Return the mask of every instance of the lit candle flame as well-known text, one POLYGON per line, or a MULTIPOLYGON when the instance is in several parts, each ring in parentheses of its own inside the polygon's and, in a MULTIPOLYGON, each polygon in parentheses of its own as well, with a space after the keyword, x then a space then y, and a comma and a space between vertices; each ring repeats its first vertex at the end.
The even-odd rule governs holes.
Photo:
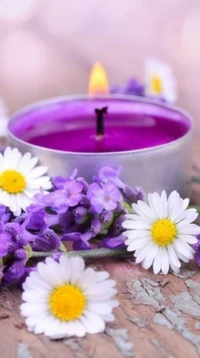
POLYGON ((88 91, 89 95, 100 94, 108 94, 109 92, 109 86, 108 81, 105 70, 101 64, 97 62, 98 63, 95 63, 91 71, 90 76, 89 83, 89 87, 88 91))

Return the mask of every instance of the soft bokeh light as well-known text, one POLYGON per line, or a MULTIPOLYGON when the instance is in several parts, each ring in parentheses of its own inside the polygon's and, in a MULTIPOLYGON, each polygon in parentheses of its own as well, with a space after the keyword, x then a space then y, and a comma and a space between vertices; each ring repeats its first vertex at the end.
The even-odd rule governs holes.
POLYGON ((39 0, 0 0, 0 20, 11 21, 15 23, 20 22, 26 21, 36 12, 39 2, 39 0))
POLYGON ((183 29, 181 39, 181 48, 183 57, 187 62, 190 61, 194 64, 200 64, 200 41, 198 40, 197 39, 200 32, 200 7, 199 9, 191 10, 186 17, 183 25, 183 29))
POLYGON ((50 33, 55 34, 66 35, 66 34, 70 35, 77 32, 86 25, 91 14, 92 18, 92 14, 90 11, 93 5, 91 1, 86 1, 80 4, 80 1, 75 1, 71 2, 66 0, 48 0, 47 6, 42 8, 40 16, 41 24, 45 26, 50 33))
POLYGON ((2 76, 7 77, 13 76, 14 80, 26 78, 30 81, 37 76, 39 81, 39 76, 41 76, 41 71, 43 67, 47 64, 48 59, 47 55, 47 51, 45 43, 33 34, 32 34, 27 31, 21 31, 16 32, 12 33, 6 36, 0 45, 0 60, 1 66, 0 71, 2 76))

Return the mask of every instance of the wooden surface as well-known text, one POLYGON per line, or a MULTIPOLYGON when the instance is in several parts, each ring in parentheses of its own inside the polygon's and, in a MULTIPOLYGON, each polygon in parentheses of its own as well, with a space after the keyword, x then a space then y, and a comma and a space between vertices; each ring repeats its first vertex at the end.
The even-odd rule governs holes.
MULTIPOLYGON (((119 293, 118 298, 121 304, 115 311, 116 319, 115 323, 108 324, 105 334, 89 335, 82 339, 72 338, 59 341, 52 341, 42 335, 37 336, 27 332, 23 319, 19 313, 19 306, 21 302, 21 290, 16 287, 0 290, 0 357, 9 358, 64 358, 68 357, 81 358, 115 358, 126 357, 147 358, 151 357, 158 358, 196 358, 200 356, 200 270, 193 262, 182 268, 180 274, 176 276, 170 273, 166 276, 160 275, 155 276, 151 271, 146 271, 130 261, 105 259, 98 263, 94 262, 93 266, 101 270, 108 270, 112 278, 116 280, 119 293)), ((200 187, 195 185, 192 194, 196 202, 200 202, 200 187)))

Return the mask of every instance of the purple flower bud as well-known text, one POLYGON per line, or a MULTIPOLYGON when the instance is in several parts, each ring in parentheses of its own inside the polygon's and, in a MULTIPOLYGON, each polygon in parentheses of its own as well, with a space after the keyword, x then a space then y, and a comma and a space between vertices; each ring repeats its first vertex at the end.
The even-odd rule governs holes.
POLYGON ((108 248, 112 248, 111 249, 119 247, 126 247, 125 243, 124 243, 126 239, 126 237, 122 235, 120 235, 116 237, 110 237, 105 239, 101 245, 101 247, 104 246, 108 248))
POLYGON ((20 279, 24 274, 25 270, 25 264, 24 260, 17 260, 9 267, 10 266, 5 266, 3 270, 4 276, 3 274, 2 283, 3 286, 20 279))
POLYGON ((74 218, 73 211, 70 211, 70 210, 65 213, 59 214, 59 223, 64 230, 65 232, 70 227, 68 226, 72 226, 74 222, 74 218))
POLYGON ((109 222, 113 220, 113 213, 110 211, 105 211, 105 210, 101 213, 101 217, 100 215, 102 222, 103 220, 103 223, 109 222))
POLYGON ((28 259, 28 255, 26 251, 27 250, 22 249, 18 249, 18 251, 17 249, 14 255, 17 259, 22 260, 26 260, 28 259))
POLYGON ((45 233, 44 234, 45 238, 50 241, 53 247, 56 248, 60 248, 61 244, 62 244, 61 241, 60 237, 52 230, 51 229, 47 229, 45 233))
POLYGON ((118 177, 121 170, 121 167, 116 170, 112 169, 114 168, 106 167, 102 167, 99 173, 99 177, 103 183, 111 182, 115 184, 118 188, 124 188, 125 185, 118 177))
POLYGON ((63 235, 61 239, 63 240, 61 241, 73 241, 73 242, 81 239, 81 233, 79 232, 70 232, 72 233, 67 233, 63 235))
POLYGON ((26 246, 28 243, 31 236, 32 238, 32 235, 27 232, 19 223, 7 223, 5 227, 6 232, 8 232, 12 237, 13 241, 19 245, 20 246, 26 246))
POLYGON ((194 256, 194 259, 197 265, 200 267, 200 251, 197 251, 194 256))
POLYGON ((81 183, 83 188, 83 192, 85 192, 86 193, 88 189, 89 185, 86 180, 82 177, 78 178, 77 177, 77 182, 81 183))
POLYGON ((60 238, 53 230, 49 229, 48 229, 40 236, 36 236, 34 242, 32 246, 34 251, 52 251, 56 249, 60 249, 62 245, 61 239, 60 238))
POLYGON ((90 208, 91 204, 89 199, 84 195, 83 194, 79 204, 86 207, 86 208, 90 208))
POLYGON ((82 206, 78 206, 77 208, 73 210, 74 215, 74 219, 75 223, 80 224, 84 223, 87 219, 88 210, 84 207, 82 206))
POLYGON ((139 96, 144 96, 144 86, 137 80, 133 78, 132 78, 128 80, 127 84, 123 85, 115 85, 111 87, 110 92, 116 94, 132 95, 139 96))
POLYGON ((9 246, 11 241, 10 236, 8 233, 4 233, 0 234, 0 256, 1 258, 7 255, 8 254, 9 246))
POLYGON ((73 249, 77 251, 78 250, 85 250, 92 249, 92 246, 86 241, 82 240, 78 240, 74 242, 73 245, 73 249))
POLYGON ((135 203, 139 200, 145 201, 145 194, 142 188, 141 187, 137 187, 133 189, 126 185, 123 189, 123 194, 125 201, 126 201, 130 204, 135 203))
POLYGON ((11 212, 9 211, 8 210, 4 205, 0 205, 0 223, 4 224, 8 222, 9 221, 11 216, 11 212))
POLYGON ((125 218, 124 215, 120 215, 120 217, 114 221, 112 225, 109 227, 109 231, 108 233, 109 237, 116 237, 122 234, 122 230, 123 232, 124 230, 122 227, 122 223, 123 223, 125 218))
POLYGON ((69 179, 61 176, 55 176, 52 180, 54 188, 57 190, 59 189, 63 189, 65 182, 69 179))
POLYGON ((95 236, 99 233, 101 232, 103 226, 102 223, 99 218, 94 218, 91 223, 91 227, 90 229, 93 234, 93 236, 95 236))
POLYGON ((64 254, 61 252, 56 252, 54 253, 53 253, 51 257, 56 261, 59 262, 60 257, 64 254))
POLYGON ((28 211, 26 221, 26 228, 30 230, 36 230, 38 231, 45 227, 46 225, 45 219, 46 213, 44 208, 39 206, 35 204, 33 204, 29 206, 27 210, 28 211))
POLYGON ((125 94, 130 95, 144 96, 144 87, 140 82, 133 78, 131 78, 127 83, 125 87, 125 94))

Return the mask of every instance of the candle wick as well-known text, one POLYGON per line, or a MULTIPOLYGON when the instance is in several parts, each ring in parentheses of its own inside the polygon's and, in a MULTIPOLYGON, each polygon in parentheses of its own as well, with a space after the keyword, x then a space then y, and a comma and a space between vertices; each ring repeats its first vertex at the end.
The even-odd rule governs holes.
POLYGON ((107 114, 108 107, 104 107, 100 109, 95 108, 96 118, 96 140, 102 140, 104 137, 104 115, 107 114))

